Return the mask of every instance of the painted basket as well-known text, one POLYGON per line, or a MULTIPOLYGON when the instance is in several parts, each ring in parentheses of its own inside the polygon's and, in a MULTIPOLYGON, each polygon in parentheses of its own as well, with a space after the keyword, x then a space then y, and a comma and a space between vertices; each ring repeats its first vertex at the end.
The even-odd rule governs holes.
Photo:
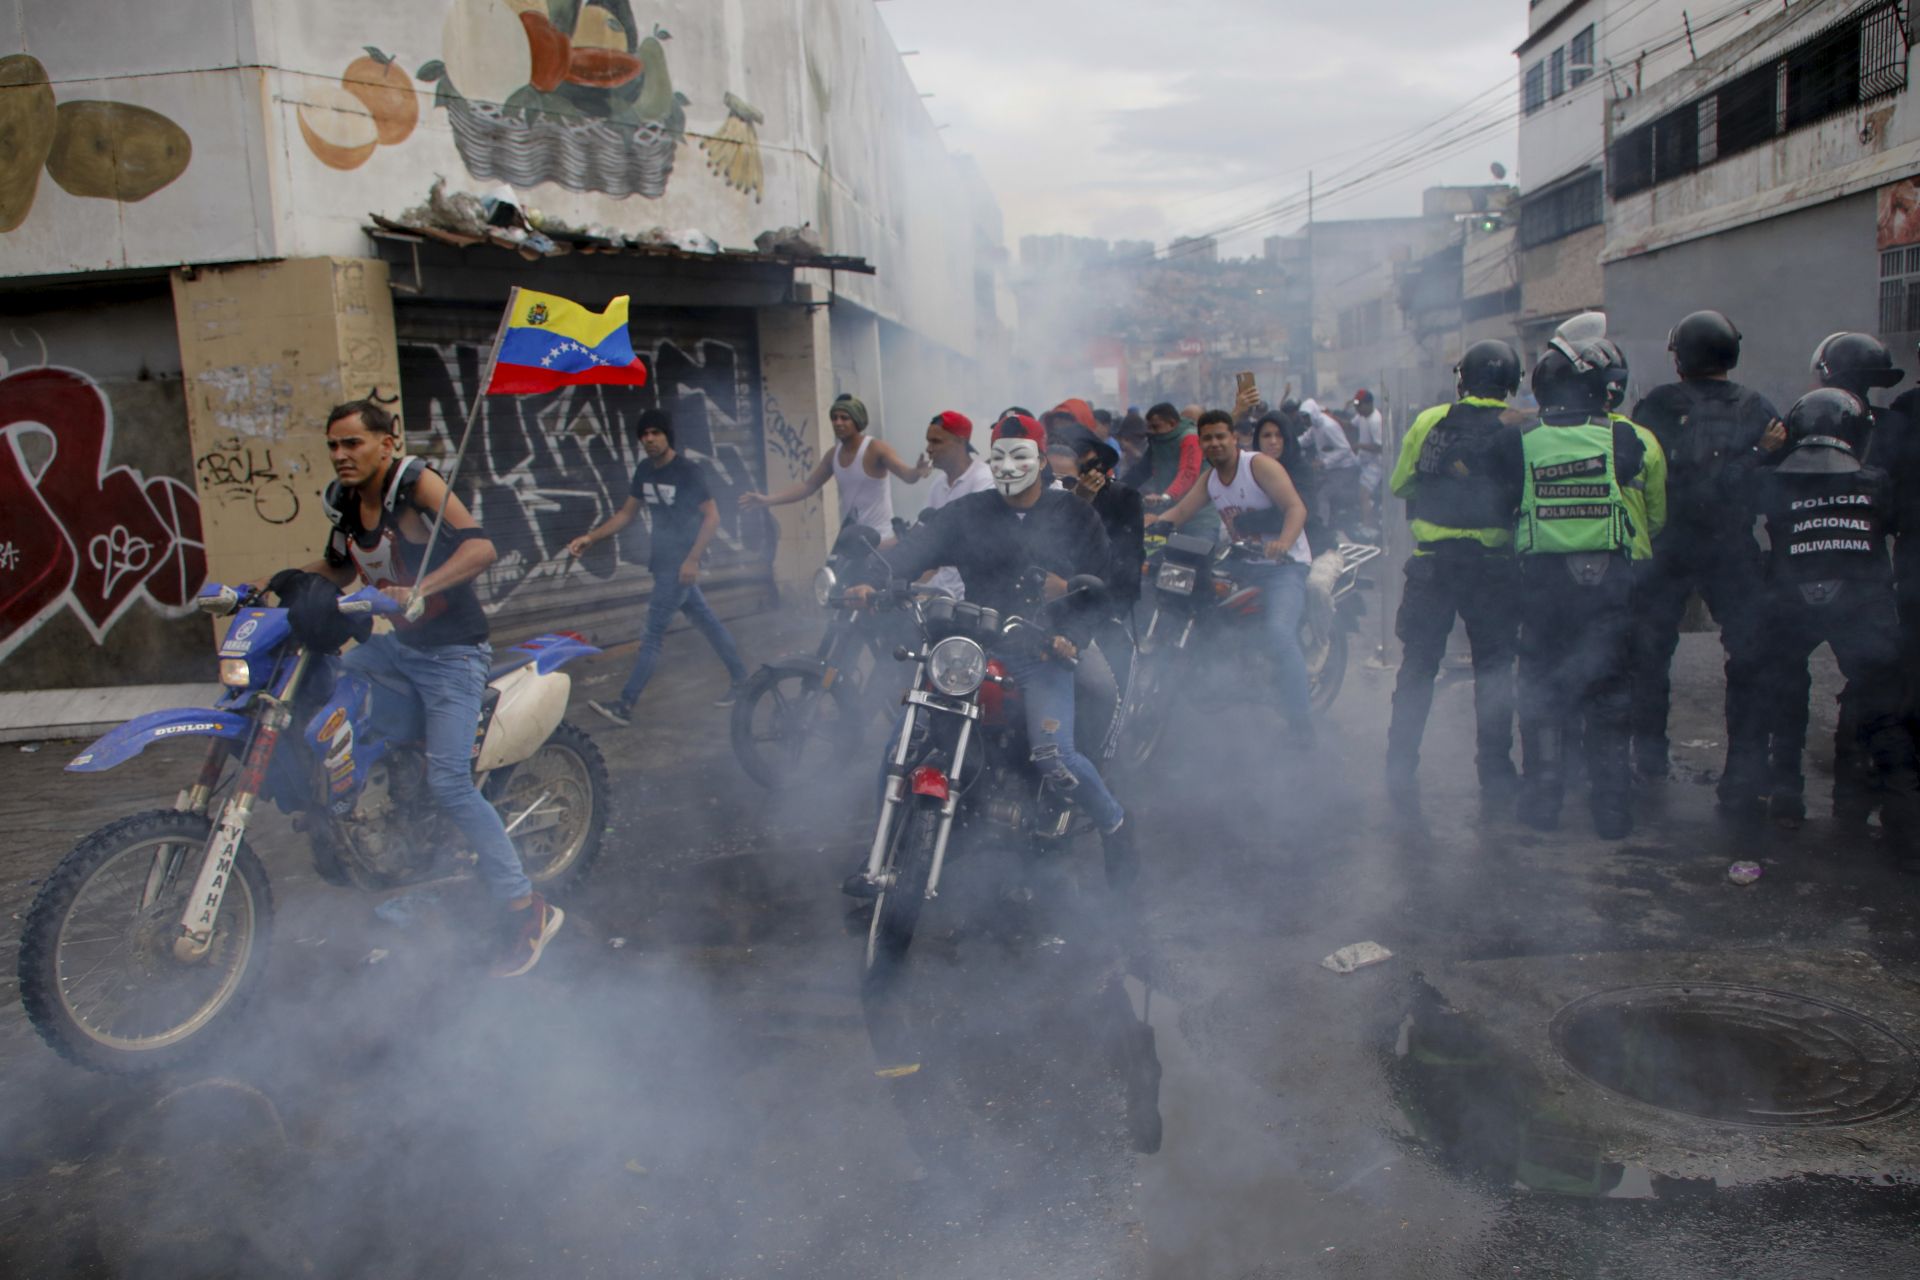
POLYGON ((603 120, 567 119, 543 115, 531 124, 491 103, 457 99, 448 105, 456 145, 468 169, 476 178, 498 180, 523 188, 550 181, 574 191, 657 198, 665 193, 674 163, 677 140, 663 124, 630 125, 603 120))

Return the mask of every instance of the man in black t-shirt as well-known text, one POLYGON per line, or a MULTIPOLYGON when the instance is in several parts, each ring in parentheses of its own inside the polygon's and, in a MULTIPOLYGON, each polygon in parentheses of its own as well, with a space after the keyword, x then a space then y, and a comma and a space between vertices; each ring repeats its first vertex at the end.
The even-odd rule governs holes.
POLYGON ((699 561, 718 526, 718 511, 700 467, 675 453, 671 420, 665 411, 652 408, 641 415, 636 431, 646 458, 635 469, 628 497, 614 515, 568 545, 569 554, 578 557, 593 543, 614 535, 630 524, 643 505, 647 508, 651 532, 648 566, 654 580, 646 624, 636 662, 617 702, 589 701, 590 707, 619 725, 630 725, 633 705, 652 676, 668 627, 675 614, 683 610, 725 664, 731 681, 716 705, 731 705, 749 675, 726 628, 710 608, 698 586, 699 561))

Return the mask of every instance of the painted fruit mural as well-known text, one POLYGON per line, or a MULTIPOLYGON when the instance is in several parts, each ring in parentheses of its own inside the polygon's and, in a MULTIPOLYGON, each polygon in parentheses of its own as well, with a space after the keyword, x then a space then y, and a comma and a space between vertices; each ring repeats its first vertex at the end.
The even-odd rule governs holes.
POLYGON ((349 64, 337 84, 320 85, 310 90, 296 113, 300 133, 312 155, 334 169, 352 170, 365 163, 379 146, 405 142, 418 123, 419 103, 412 81, 392 57, 373 46, 365 46, 365 54, 349 64))
POLYGON ((89 100, 57 101, 44 66, 29 54, 0 56, 0 232, 12 232, 24 222, 37 197, 39 173, 43 168, 68 195, 130 203, 143 200, 177 180, 192 162, 192 140, 183 128, 164 114, 136 104, 89 100))
POLYGON ((436 85, 435 107, 447 111, 457 149, 473 177, 526 187, 552 181, 570 190, 656 198, 664 194, 685 132, 687 98, 675 89, 666 53, 670 33, 656 24, 643 33, 629 0, 456 0, 447 18, 442 58, 421 66, 417 78, 436 85), (505 21, 513 24, 516 48, 509 59, 497 48, 505 21))

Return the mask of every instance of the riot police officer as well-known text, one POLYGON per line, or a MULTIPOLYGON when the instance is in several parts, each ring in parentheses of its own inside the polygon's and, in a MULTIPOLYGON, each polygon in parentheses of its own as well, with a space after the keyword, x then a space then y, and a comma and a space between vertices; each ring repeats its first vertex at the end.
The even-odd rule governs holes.
POLYGON ((1607 839, 1621 839, 1632 831, 1632 806, 1628 746, 1630 701, 1632 512, 1624 491, 1636 482, 1646 483, 1646 452, 1631 424, 1613 421, 1608 412, 1609 373, 1617 358, 1600 339, 1554 337, 1532 371, 1531 386, 1543 414, 1540 426, 1496 435, 1484 466, 1507 485, 1519 515, 1513 537, 1520 581, 1519 702, 1524 768, 1519 814, 1542 831, 1557 828, 1565 785, 1565 747, 1570 726, 1583 727, 1595 833, 1607 839))
POLYGON ((1760 553, 1730 487, 1777 413, 1763 396, 1727 378, 1739 360, 1741 335, 1724 314, 1709 310, 1689 314, 1671 331, 1669 343, 1679 381, 1655 388, 1637 404, 1630 418, 1652 432, 1663 448, 1668 469, 1668 524, 1654 545, 1654 559, 1636 583, 1633 646, 1632 724, 1634 765, 1642 777, 1665 778, 1669 768, 1667 726, 1670 698, 1670 667, 1688 597, 1698 589, 1719 626, 1726 655, 1727 754, 1718 794, 1724 812, 1753 812, 1765 785, 1767 742, 1758 677, 1761 638, 1754 600, 1760 553))
POLYGON ((1511 794, 1515 781, 1512 752, 1514 701, 1513 672, 1517 640, 1516 567, 1512 554, 1513 502, 1507 489, 1492 475, 1459 475, 1453 465, 1501 431, 1506 401, 1518 388, 1522 370, 1519 354, 1505 341, 1490 338, 1470 346, 1456 367, 1458 401, 1425 409, 1409 427, 1389 481, 1393 494, 1407 501, 1415 549, 1405 568, 1405 588, 1394 625, 1404 653, 1393 696, 1387 751, 1387 779, 1391 795, 1404 802, 1413 798, 1419 747, 1432 702, 1435 677, 1457 615, 1465 626, 1472 653, 1477 740, 1476 761, 1484 798, 1490 805, 1511 794))
POLYGON ((1873 784, 1884 804, 1883 822, 1891 836, 1910 834, 1914 786, 1913 746, 1902 722, 1899 634, 1887 540, 1897 522, 1886 474, 1859 461, 1859 446, 1872 427, 1869 406, 1856 394, 1836 387, 1813 390, 1794 405, 1785 422, 1787 452, 1775 465, 1753 471, 1746 510, 1764 518, 1770 542, 1763 577, 1769 657, 1765 687, 1773 694, 1770 780, 1773 797, 1797 805, 1804 787, 1801 764, 1807 721, 1807 658, 1822 641, 1830 645, 1851 689, 1860 735, 1872 760, 1873 784))
MULTIPOLYGON (((1817 386, 1837 388, 1852 393, 1865 404, 1869 417, 1865 435, 1853 445, 1859 459, 1872 458, 1875 442, 1888 437, 1887 450, 1908 432, 1908 423, 1904 412, 1872 403, 1872 391, 1896 386, 1903 377, 1886 345, 1871 334, 1842 331, 1823 340, 1812 355, 1809 368, 1817 386)), ((1857 693, 1850 680, 1842 692, 1834 742, 1834 814, 1841 824, 1863 828, 1873 808, 1875 789, 1871 765, 1860 730, 1857 693)), ((1804 805, 1798 790, 1785 794, 1777 789, 1769 796, 1772 815, 1791 824, 1804 817, 1804 805)), ((1802 700, 1810 689, 1810 677, 1803 670, 1796 676, 1802 700)), ((1778 691, 1782 696, 1793 696, 1792 690, 1778 691)), ((1802 741, 1796 737, 1792 745, 1797 749, 1802 741)))

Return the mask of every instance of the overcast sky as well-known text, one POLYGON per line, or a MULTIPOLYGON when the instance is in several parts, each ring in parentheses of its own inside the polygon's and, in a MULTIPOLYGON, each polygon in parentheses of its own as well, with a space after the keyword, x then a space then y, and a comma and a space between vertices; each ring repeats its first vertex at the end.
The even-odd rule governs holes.
POLYGON ((1294 0, 1187 0, 1179 5, 1122 0, 883 0, 879 5, 911 70, 951 148, 975 156, 1005 211, 1010 248, 1025 234, 1057 232, 1160 241, 1257 219, 1222 242, 1227 253, 1254 253, 1262 236, 1297 228, 1304 214, 1274 205, 1298 205, 1309 166, 1315 171, 1317 218, 1416 214, 1423 186, 1490 181, 1491 162, 1515 169, 1515 46, 1526 32, 1525 0, 1342 0, 1310 5, 1294 0), (1462 134, 1441 146, 1435 134, 1416 135, 1382 156, 1369 157, 1383 145, 1461 109, 1438 128, 1462 134), (1393 157, 1414 160, 1398 173, 1366 178, 1344 194, 1328 188, 1364 177, 1393 157))

